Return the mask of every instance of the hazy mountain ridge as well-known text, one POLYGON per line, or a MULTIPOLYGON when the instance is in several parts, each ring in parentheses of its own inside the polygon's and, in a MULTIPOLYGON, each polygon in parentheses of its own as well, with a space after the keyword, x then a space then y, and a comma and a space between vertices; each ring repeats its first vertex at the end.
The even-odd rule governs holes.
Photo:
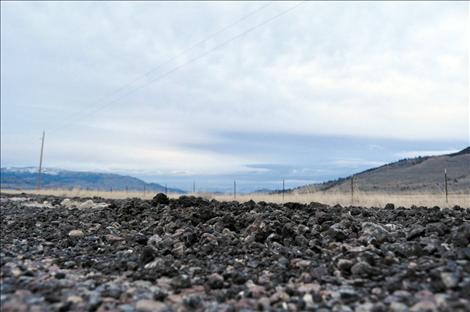
MULTIPOLYGON (((110 173, 86 172, 74 171, 51 168, 45 168, 41 176, 41 183, 43 188, 69 188, 78 187, 84 189, 109 190, 136 190, 143 191, 144 187, 147 191, 160 192, 165 191, 165 187, 157 183, 149 183, 134 177, 110 173)), ((2 189, 31 189, 36 186, 37 168, 31 167, 23 167, 21 168, 1 168, 1 175, 0 183, 2 189)), ((185 191, 175 188, 167 188, 168 192, 181 193, 185 193, 185 191)))
MULTIPOLYGON (((444 189, 444 170, 447 170, 448 185, 449 193, 470 193, 470 146, 458 152, 451 154, 436 156, 429 156, 401 159, 401 160, 363 171, 354 175, 354 188, 359 191, 369 192, 373 191, 384 192, 442 192, 444 189)), ((318 184, 313 184, 300 187, 292 190, 301 193, 316 191, 349 192, 351 188, 351 176, 346 177, 318 184)))

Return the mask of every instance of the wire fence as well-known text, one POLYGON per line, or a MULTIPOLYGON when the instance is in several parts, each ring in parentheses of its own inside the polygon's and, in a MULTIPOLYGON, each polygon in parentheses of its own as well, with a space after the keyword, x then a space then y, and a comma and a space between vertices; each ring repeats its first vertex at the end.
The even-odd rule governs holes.
MULTIPOLYGON (((199 192, 197 191, 184 194, 168 191, 168 187, 164 191, 171 198, 177 198, 182 195, 202 197, 209 200, 246 202, 252 200, 257 202, 261 201, 280 204, 291 202, 302 203, 306 204, 314 202, 322 203, 330 205, 334 205, 338 204, 344 206, 384 207, 388 203, 403 207, 422 206, 431 207, 435 206, 444 207, 451 207, 458 206, 466 208, 470 208, 470 191, 466 193, 448 193, 447 197, 441 192, 390 193, 388 192, 366 192, 362 191, 356 187, 353 198, 349 192, 325 191, 298 192, 294 191, 263 193, 236 193, 236 183, 234 183, 234 191, 230 193, 223 193, 199 192)), ((27 189, 2 189, 1 192, 19 195, 23 193, 59 196, 66 197, 98 197, 114 199, 134 198, 139 198, 148 200, 153 198, 158 191, 151 190, 119 189, 62 188, 46 188, 41 190, 27 189)))

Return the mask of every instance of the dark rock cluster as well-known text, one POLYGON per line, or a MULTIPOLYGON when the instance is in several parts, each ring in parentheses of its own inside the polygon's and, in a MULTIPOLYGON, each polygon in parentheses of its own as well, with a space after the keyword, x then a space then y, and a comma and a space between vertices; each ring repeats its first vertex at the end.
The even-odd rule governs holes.
POLYGON ((169 199, 162 193, 150 201, 137 199, 113 200, 99 198, 69 199, 48 196, 16 195, 1 194, 1 311, 211 311, 269 310, 274 311, 470 311, 470 209, 455 207, 451 209, 417 207, 405 208, 388 205, 384 208, 342 207, 313 203, 306 205, 296 203, 276 204, 249 201, 245 203, 208 201, 202 198, 183 196, 178 199, 169 199))

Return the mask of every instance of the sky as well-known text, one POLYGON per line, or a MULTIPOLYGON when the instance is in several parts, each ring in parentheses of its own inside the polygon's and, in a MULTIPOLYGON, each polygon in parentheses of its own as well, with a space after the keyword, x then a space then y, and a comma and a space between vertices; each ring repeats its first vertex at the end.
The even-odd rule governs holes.
POLYGON ((470 145, 469 66, 470 10, 467 2, 1 2, 1 167, 38 166, 41 134, 45 129, 44 167, 122 173, 189 190, 195 180, 199 191, 229 191, 235 178, 241 191, 279 188, 284 178, 288 187, 333 179, 404 158, 453 152, 470 145))

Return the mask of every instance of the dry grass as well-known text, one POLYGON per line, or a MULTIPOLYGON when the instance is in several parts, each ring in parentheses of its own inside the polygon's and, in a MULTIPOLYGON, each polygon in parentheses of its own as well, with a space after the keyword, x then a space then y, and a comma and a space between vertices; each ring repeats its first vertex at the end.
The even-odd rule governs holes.
MULTIPOLYGON (((470 207, 470 194, 449 194, 449 200, 447 204, 444 195, 432 193, 407 194, 366 193, 356 192, 354 198, 354 205, 369 207, 382 207, 391 202, 397 206, 411 207, 412 205, 421 206, 426 206, 453 207, 455 204, 466 208, 470 207)), ((351 197, 350 193, 338 193, 316 192, 305 194, 285 194, 284 199, 281 194, 257 194, 237 195, 236 200, 241 202, 245 202, 250 200, 280 203, 285 202, 296 202, 303 203, 318 202, 333 205, 337 204, 344 205, 351 205, 351 197)), ((135 197, 146 199, 150 199, 156 194, 149 192, 146 193, 134 191, 124 192, 126 191, 99 191, 75 189, 70 190, 64 189, 47 189, 39 191, 31 190, 26 191, 18 190, 2 190, 1 193, 19 194, 23 192, 33 194, 51 195, 69 197, 91 197, 95 196, 113 199, 119 199, 135 197)), ((208 193, 199 193, 194 195, 203 197, 209 199, 215 199, 219 201, 231 201, 234 199, 233 195, 216 195, 208 193)), ((176 198, 180 196, 179 194, 168 194, 170 198, 176 198)))
MULTIPOLYGON (((77 188, 72 189, 43 189, 38 191, 36 190, 1 190, 2 193, 17 194, 25 193, 30 194, 51 195, 55 196, 72 197, 101 197, 111 199, 118 199, 131 198, 136 197, 144 199, 152 199, 155 193, 151 192, 146 192, 144 195, 144 192, 132 191, 115 191, 91 190, 85 190, 77 188)), ((168 196, 172 198, 176 198, 180 196, 179 194, 168 194, 168 196)))
MULTIPOLYGON (((286 194, 283 201, 281 194, 269 195, 262 194, 246 195, 237 196, 237 200, 242 201, 247 201, 251 199, 255 201, 278 202, 276 203, 289 202, 296 202, 303 203, 318 202, 333 205, 338 204, 347 206, 353 204, 358 206, 371 207, 383 207, 388 203, 392 203, 398 206, 410 207, 414 205, 419 206, 427 206, 452 207, 456 205, 463 207, 470 207, 470 196, 461 194, 455 195, 449 195, 447 204, 445 198, 442 194, 396 194, 374 193, 361 193, 355 194, 353 201, 351 201, 351 195, 347 193, 337 193, 315 192, 317 193, 299 194, 286 194)), ((233 196, 213 196, 218 200, 233 200, 233 196)))

